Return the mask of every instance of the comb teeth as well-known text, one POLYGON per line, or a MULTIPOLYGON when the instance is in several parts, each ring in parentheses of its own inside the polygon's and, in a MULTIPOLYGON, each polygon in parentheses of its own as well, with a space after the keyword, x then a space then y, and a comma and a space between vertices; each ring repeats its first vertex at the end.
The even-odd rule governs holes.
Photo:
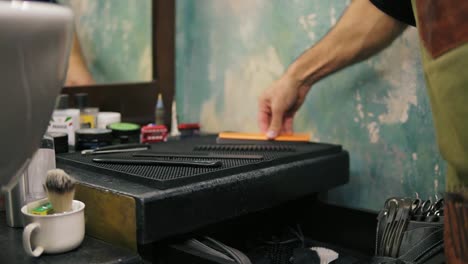
POLYGON ((194 148, 194 151, 265 151, 286 152, 295 152, 296 150, 294 147, 286 145, 199 145, 194 148))

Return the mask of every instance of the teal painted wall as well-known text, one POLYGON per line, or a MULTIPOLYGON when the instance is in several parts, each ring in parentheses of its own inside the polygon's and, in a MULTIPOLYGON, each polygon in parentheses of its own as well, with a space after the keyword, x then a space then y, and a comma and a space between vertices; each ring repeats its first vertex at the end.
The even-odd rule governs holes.
POLYGON ((151 0, 130 1, 126 0, 60 0, 60 2, 71 7, 75 15, 76 29, 87 64, 96 82, 101 83, 126 82, 135 82, 148 81, 152 79, 152 56, 151 25, 152 21, 151 10, 151 0))
MULTIPOLYGON (((414 28, 410 28, 388 48, 379 55, 359 64, 339 72, 315 85, 296 119, 295 130, 303 132, 312 131, 316 141, 342 144, 351 153, 351 179, 348 185, 336 189, 329 193, 327 198, 329 202, 356 208, 379 209, 387 197, 398 195, 413 195, 416 191, 423 197, 443 192, 445 167, 436 147, 430 107, 422 74, 417 33, 414 28)), ((203 0, 177 1, 176 64, 176 83, 178 114, 182 122, 200 121, 205 131, 216 132, 224 130, 257 131, 256 114, 258 94, 282 74, 289 64, 307 48, 319 40, 339 18, 349 1, 296 0, 292 1, 270 0, 239 0, 233 1, 203 0)))

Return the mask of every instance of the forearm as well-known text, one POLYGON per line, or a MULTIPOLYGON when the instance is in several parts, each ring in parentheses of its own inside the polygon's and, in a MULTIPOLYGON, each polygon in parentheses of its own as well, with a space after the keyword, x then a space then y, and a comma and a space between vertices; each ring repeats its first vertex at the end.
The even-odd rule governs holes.
POLYGON ((330 74, 352 64, 367 58, 373 55, 387 46, 405 29, 405 25, 387 15, 378 9, 368 0, 354 0, 344 13, 342 17, 333 29, 318 43, 309 49, 298 58, 288 69, 286 75, 303 84, 309 86, 330 74))

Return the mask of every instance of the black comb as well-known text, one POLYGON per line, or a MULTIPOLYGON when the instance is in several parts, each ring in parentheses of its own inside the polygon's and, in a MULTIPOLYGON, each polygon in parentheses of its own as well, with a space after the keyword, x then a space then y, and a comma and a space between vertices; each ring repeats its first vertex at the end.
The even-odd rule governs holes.
POLYGON ((297 149, 292 146, 286 145, 199 145, 194 148, 194 151, 264 151, 285 152, 295 152, 296 150, 297 149))

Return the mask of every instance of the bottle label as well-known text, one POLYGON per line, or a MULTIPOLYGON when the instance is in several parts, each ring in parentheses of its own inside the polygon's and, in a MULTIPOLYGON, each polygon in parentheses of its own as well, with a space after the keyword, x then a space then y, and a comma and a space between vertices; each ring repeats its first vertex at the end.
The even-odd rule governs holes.
POLYGON ((80 123, 81 121, 80 127, 83 128, 96 128, 96 116, 92 115, 87 115, 84 114, 80 115, 80 123))
POLYGON ((75 146, 75 132, 78 128, 78 124, 75 123, 72 116, 53 116, 50 121, 47 131, 50 132, 56 132, 67 133, 68 137, 68 144, 73 146, 74 144, 75 146))

